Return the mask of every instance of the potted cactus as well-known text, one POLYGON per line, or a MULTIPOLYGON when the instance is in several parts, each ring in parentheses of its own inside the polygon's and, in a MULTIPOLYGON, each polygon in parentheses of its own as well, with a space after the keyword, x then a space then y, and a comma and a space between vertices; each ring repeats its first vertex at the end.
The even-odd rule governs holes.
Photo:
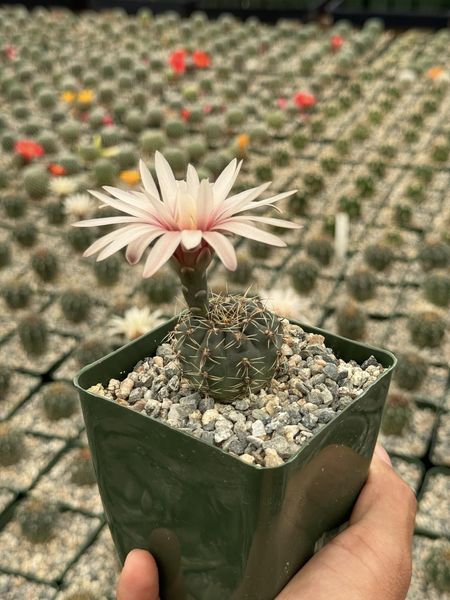
POLYGON ((93 243, 84 253, 104 260, 126 246, 126 260, 135 265, 151 245, 142 274, 149 279, 169 260, 179 280, 187 307, 181 314, 80 371, 74 380, 80 394, 93 461, 108 523, 121 561, 133 547, 148 548, 159 563, 161 595, 166 600, 229 598, 255 600, 272 600, 300 566, 310 557, 321 535, 343 523, 366 478, 395 359, 391 354, 288 320, 270 311, 255 292, 215 294, 209 290, 207 270, 216 254, 229 271, 237 270, 237 257, 228 235, 239 235, 274 246, 286 245, 277 236, 254 227, 258 223, 294 229, 298 226, 285 220, 246 214, 249 209, 271 206, 294 193, 288 191, 260 201, 267 184, 229 196, 241 166, 234 159, 213 183, 202 179, 190 164, 185 180, 177 181, 165 157, 156 152, 155 163, 159 189, 146 165, 139 163, 143 190, 130 192, 109 187, 93 196, 127 215, 84 220, 74 225, 82 227, 122 224, 122 228, 109 233, 93 243))

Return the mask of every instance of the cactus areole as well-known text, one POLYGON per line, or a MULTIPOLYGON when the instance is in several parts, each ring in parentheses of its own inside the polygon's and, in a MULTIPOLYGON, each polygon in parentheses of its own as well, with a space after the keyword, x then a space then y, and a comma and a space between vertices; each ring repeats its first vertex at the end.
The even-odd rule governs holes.
POLYGON ((259 223, 294 229, 300 226, 284 220, 246 214, 250 209, 270 206, 294 194, 296 190, 280 193, 267 199, 257 200, 271 183, 267 183, 229 196, 243 163, 234 159, 222 172, 214 183, 200 179, 194 167, 188 166, 185 180, 176 180, 169 163, 160 153, 155 153, 155 166, 159 187, 144 162, 140 161, 140 173, 143 186, 142 191, 127 191, 107 186, 103 188, 109 195, 94 191, 90 193, 103 203, 123 212, 126 216, 98 218, 78 222, 74 226, 85 227, 119 224, 123 226, 95 241, 85 252, 85 257, 98 253, 97 260, 103 260, 126 246, 126 259, 131 264, 138 263, 149 246, 143 276, 150 277, 169 261, 178 276, 187 307, 172 335, 184 367, 184 376, 197 387, 222 402, 230 402, 242 394, 257 391, 270 381, 276 369, 282 338, 280 320, 266 308, 260 300, 246 296, 218 296, 210 293, 207 280, 207 270, 215 253, 229 271, 234 271, 237 266, 236 254, 228 236, 240 235, 256 241, 276 246, 286 246, 279 237, 255 227, 259 223))

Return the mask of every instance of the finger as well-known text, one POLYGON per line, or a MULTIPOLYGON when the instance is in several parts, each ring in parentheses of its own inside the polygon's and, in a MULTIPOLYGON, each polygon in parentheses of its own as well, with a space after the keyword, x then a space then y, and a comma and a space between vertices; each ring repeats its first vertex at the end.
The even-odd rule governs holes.
POLYGON ((131 551, 126 558, 124 566, 117 585, 117 600, 159 600, 159 587, 157 566, 155 561, 148 551, 135 549, 131 551))
POLYGON ((381 444, 377 443, 375 448, 374 455, 375 456, 387 463, 388 465, 392 465, 392 463, 388 453, 387 452, 381 444))

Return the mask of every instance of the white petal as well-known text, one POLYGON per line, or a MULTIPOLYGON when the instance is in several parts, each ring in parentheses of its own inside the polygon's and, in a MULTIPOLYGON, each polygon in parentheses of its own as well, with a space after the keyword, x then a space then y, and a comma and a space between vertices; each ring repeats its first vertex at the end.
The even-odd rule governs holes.
POLYGON ((198 197, 200 183, 197 171, 190 163, 187 169, 187 176, 186 180, 188 189, 188 193, 194 198, 198 197))
POLYGON ((196 248, 200 244, 202 237, 202 231, 198 230, 183 230, 181 233, 181 242, 183 246, 186 250, 190 250, 196 248))
POLYGON ((218 226, 219 230, 239 235, 274 246, 282 247, 287 246, 285 242, 276 236, 247 224, 234 221, 225 221, 218 226))
POLYGON ((148 255, 143 272, 143 277, 146 278, 150 277, 164 265, 171 257, 177 248, 181 240, 181 232, 166 232, 155 244, 148 255))
POLYGON ((215 209, 213 213, 214 220, 231 217, 241 206, 244 206, 258 197, 270 186, 270 182, 259 185, 260 186, 246 190, 229 198, 215 209))
MULTIPOLYGON (((271 225, 277 226, 281 228, 294 229, 299 229, 303 227, 302 225, 289 221, 281 219, 267 217, 251 216, 244 216, 240 218, 236 218, 237 221, 242 222, 249 221, 253 221, 271 225)), ((228 220, 234 221, 236 217, 233 217, 228 220)))
POLYGON ((242 164, 241 160, 237 166, 237 160, 233 159, 218 177, 213 187, 214 201, 215 205, 222 203, 227 197, 235 182, 240 170, 242 164))
POLYGON ((88 247, 83 254, 84 258, 90 256, 94 254, 106 246, 113 241, 119 236, 123 233, 133 231, 136 227, 136 223, 131 225, 127 225, 121 228, 115 230, 101 237, 88 247))
POLYGON ((141 236, 148 230, 148 226, 144 225, 142 226, 135 226, 134 230, 128 232, 124 232, 109 244, 99 253, 97 257, 97 261, 101 261, 104 260, 113 254, 126 246, 137 238, 141 236))
POLYGON ((155 154, 155 167, 163 199, 169 209, 170 213, 174 216, 175 214, 175 210, 177 190, 176 179, 168 162, 161 153, 157 151, 155 154))
POLYGON ((165 232, 161 230, 146 233, 129 244, 126 251, 126 259, 128 263, 133 265, 138 263, 146 249, 150 244, 153 241, 160 236, 165 232))
POLYGON ((294 194, 298 190, 292 190, 290 191, 284 192, 272 197, 256 202, 252 202, 240 208, 239 210, 235 211, 235 215, 237 212, 241 212, 262 206, 267 206, 286 198, 294 194))
POLYGON ((200 184, 197 200, 197 225, 200 229, 205 230, 209 229, 210 226, 211 216, 214 206, 214 201, 213 197, 212 184, 207 180, 203 180, 200 184))
POLYGON ((122 200, 116 199, 94 190, 89 190, 89 193, 105 204, 117 209, 122 212, 132 215, 141 219, 146 219, 150 217, 149 212, 144 209, 146 208, 138 208, 122 200))
POLYGON ((203 233, 203 237, 207 243, 211 246, 227 269, 233 271, 237 268, 237 260, 234 248, 230 241, 222 234, 218 232, 208 231, 203 233))
POLYGON ((160 196, 156 185, 150 171, 145 164, 141 158, 139 164, 139 168, 143 185, 146 192, 152 196, 157 200, 160 200, 160 196))
POLYGON ((91 219, 87 220, 83 220, 72 224, 72 226, 77 227, 91 227, 107 225, 126 223, 137 223, 142 222, 140 218, 129 216, 116 216, 114 217, 107 217, 91 219))

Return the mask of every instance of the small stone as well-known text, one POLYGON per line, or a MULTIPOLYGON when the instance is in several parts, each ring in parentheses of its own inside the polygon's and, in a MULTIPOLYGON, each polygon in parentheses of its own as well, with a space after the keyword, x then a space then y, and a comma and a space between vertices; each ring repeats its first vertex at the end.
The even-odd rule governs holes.
POLYGON ((255 463, 255 459, 252 455, 248 454, 243 454, 239 456, 239 458, 240 460, 248 464, 253 464, 255 463))
POLYGON ((266 431, 264 425, 265 424, 259 419, 252 423, 252 434, 253 436, 262 438, 262 437, 266 436, 266 431))
POLYGON ((274 448, 265 448, 264 467, 277 467, 283 465, 284 463, 283 459, 282 459, 274 448))
POLYGON ((283 428, 283 434, 286 439, 289 443, 293 443, 296 436, 299 433, 300 429, 297 425, 288 425, 283 428))
POLYGON ((318 419, 314 414, 307 414, 302 417, 302 424, 310 430, 314 429, 317 425, 318 419))
POLYGON ((171 361, 166 365, 165 370, 166 375, 169 380, 173 377, 180 374, 180 369, 178 365, 173 361, 171 361))
POLYGON ((140 387, 136 388, 134 388, 130 393, 128 398, 129 404, 134 404, 143 397, 144 393, 144 390, 140 387))
POLYGON ((327 423, 333 419, 336 415, 336 414, 332 409, 328 408, 322 408, 317 410, 314 414, 314 415, 318 420, 319 423, 327 423))
POLYGON ((182 406, 190 413, 194 411, 198 408, 198 397, 196 394, 194 394, 180 398, 179 403, 182 406))
POLYGON ((265 407, 265 411, 271 416, 275 415, 278 412, 279 408, 279 399, 276 397, 272 398, 266 402, 265 407))
POLYGON ((146 401, 144 399, 140 399, 132 406, 133 410, 137 411, 135 412, 140 412, 144 411, 146 405, 146 401))
POLYGON ((233 436, 227 440, 223 445, 223 449, 225 449, 225 445, 227 445, 228 451, 229 451, 237 455, 242 455, 244 452, 246 447, 246 443, 242 440, 240 440, 237 436, 233 436))
POLYGON ((214 401, 212 398, 208 397, 201 398, 199 394, 197 393, 192 395, 198 396, 198 406, 199 410, 203 413, 210 409, 214 408, 214 401))
POLYGON ((153 364, 158 367, 161 368, 164 366, 164 362, 162 357, 160 356, 156 356, 154 357, 153 358, 153 364))
POLYGON ((156 357, 160 357, 168 359, 170 358, 171 359, 175 357, 174 351, 172 346, 169 344, 165 343, 160 345, 157 349, 156 353, 156 357))
POLYGON ((280 435, 272 436, 272 439, 265 442, 264 444, 264 448, 267 449, 269 448, 275 450, 281 457, 286 458, 291 455, 290 449, 290 445, 286 439, 286 438, 280 435))
POLYGON ((365 370, 370 366, 378 366, 379 364, 377 360, 376 360, 374 356, 370 356, 369 359, 368 359, 362 363, 361 368, 361 369, 365 370))
POLYGON ((245 398, 235 401, 234 405, 236 410, 243 411, 247 410, 250 406, 250 401, 248 398, 245 398))
POLYGON ((201 433, 201 439, 207 443, 211 445, 214 445, 214 432, 212 431, 208 431, 202 430, 201 433))
POLYGON ((251 413, 253 419, 262 421, 262 423, 266 423, 270 420, 270 416, 265 409, 254 409, 251 413))
POLYGON ((339 374, 339 370, 337 366, 331 363, 329 363, 325 365, 323 369, 323 373, 330 379, 334 381, 338 380, 339 374))
POLYGON ((160 387, 157 393, 157 396, 159 400, 167 399, 170 396, 168 387, 163 385, 163 386, 160 387))
POLYGON ((119 389, 120 387, 120 381, 116 379, 111 379, 109 382, 107 387, 108 391, 112 391, 113 392, 119 389))
POLYGON ((288 344, 284 343, 286 344, 282 344, 280 351, 283 356, 292 356, 294 352, 293 351, 291 347, 288 344))
POLYGON ((209 409, 204 412, 202 416, 202 424, 205 430, 210 430, 214 429, 215 423, 220 417, 220 416, 219 412, 215 409, 209 409))
POLYGON ((134 386, 134 381, 128 377, 121 382, 119 390, 117 392, 117 397, 123 399, 127 399, 129 396, 134 386))
POLYGON ((169 380, 167 385, 169 389, 175 392, 178 391, 180 384, 179 378, 177 375, 173 375, 169 380))
POLYGON ((215 431, 214 440, 216 444, 220 444, 222 442, 226 440, 232 435, 233 431, 233 423, 229 421, 223 417, 220 418, 215 421, 215 431))

